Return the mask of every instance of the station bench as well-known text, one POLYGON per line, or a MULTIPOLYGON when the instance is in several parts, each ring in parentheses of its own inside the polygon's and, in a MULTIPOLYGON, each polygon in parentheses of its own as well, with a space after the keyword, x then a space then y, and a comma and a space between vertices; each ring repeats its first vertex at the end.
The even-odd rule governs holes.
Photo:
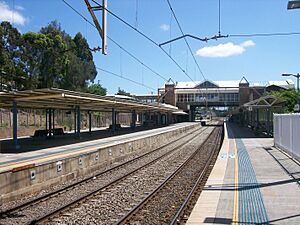
MULTIPOLYGON (((115 124, 115 130, 120 130, 121 128, 121 124, 115 124)), ((110 124, 108 130, 112 130, 113 128, 112 124, 111 126, 110 124)))
MULTIPOLYGON (((46 130, 35 130, 34 135, 32 136, 33 138, 40 137, 47 137, 49 132, 49 131, 45 129, 46 130)), ((56 128, 52 130, 53 137, 54 136, 64 135, 65 134, 63 128, 56 128)))

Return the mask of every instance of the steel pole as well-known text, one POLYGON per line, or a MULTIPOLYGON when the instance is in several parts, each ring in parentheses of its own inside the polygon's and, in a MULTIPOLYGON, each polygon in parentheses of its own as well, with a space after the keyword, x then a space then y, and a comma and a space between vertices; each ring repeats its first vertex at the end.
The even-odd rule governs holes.
POLYGON ((2 88, 3 83, 2 80, 3 75, 1 71, 1 84, 0 89, 1 87, 1 93, 3 89, 2 88))
POLYGON ((78 106, 76 107, 77 115, 77 138, 80 139, 80 135, 81 123, 81 117, 80 110, 80 106, 78 106))
POLYGON ((13 142, 14 146, 17 150, 18 147, 17 138, 17 126, 18 128, 17 124, 18 120, 17 119, 17 104, 15 100, 13 100, 12 110, 13 116, 13 142))
POLYGON ((296 78, 297 76, 297 92, 299 92, 299 78, 300 74, 298 72, 296 78))

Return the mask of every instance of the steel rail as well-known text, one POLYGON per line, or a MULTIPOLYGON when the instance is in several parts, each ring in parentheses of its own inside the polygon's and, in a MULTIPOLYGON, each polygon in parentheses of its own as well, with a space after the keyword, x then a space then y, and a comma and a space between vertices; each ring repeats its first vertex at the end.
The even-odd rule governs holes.
POLYGON ((203 179, 210 167, 212 163, 215 153, 221 145, 222 141, 222 132, 223 134, 222 130, 218 135, 217 139, 217 143, 220 143, 220 146, 219 144, 215 146, 215 148, 209 158, 202 172, 200 173, 198 178, 195 184, 191 190, 189 194, 177 212, 173 219, 170 223, 170 225, 174 225, 180 222, 180 218, 183 214, 187 206, 191 199, 199 188, 200 183, 203 179))
MULTIPOLYGON (((162 149, 168 146, 170 144, 168 143, 164 145, 146 153, 130 160, 101 172, 83 179, 75 183, 73 183, 63 188, 46 194, 34 199, 27 201, 16 206, 1 212, 0 213, 0 219, 11 213, 20 209, 23 209, 34 204, 38 204, 41 201, 45 200, 54 195, 56 195, 60 193, 61 192, 65 192, 65 191, 83 183, 93 180, 95 176, 96 177, 100 176, 104 174, 120 168, 141 159, 141 158, 145 157, 162 149)), ((177 139, 173 142, 178 142, 186 136, 183 136, 178 139, 177 139)), ((194 130, 186 134, 189 135, 193 133, 197 131, 194 130)))
MULTIPOLYGON (((128 173, 116 179, 111 182, 84 195, 54 210, 41 217, 35 219, 26 224, 30 225, 37 224, 48 220, 52 217, 67 209, 72 207, 80 202, 85 200, 89 197, 104 189, 105 189, 110 186, 117 183, 125 178, 142 169, 158 161, 163 158, 187 144, 195 138, 209 128, 205 128, 207 129, 200 130, 200 132, 195 135, 192 136, 188 141, 181 144, 177 146, 171 150, 155 159, 128 173)), ((150 152, 151 154, 152 152, 160 150, 170 144, 170 143, 167 144, 155 150, 150 152)), ((126 164, 122 164, 108 170, 109 171, 118 167, 123 166, 126 164)), ((184 136, 174 142, 176 142, 184 138, 186 136, 184 136)), ((139 158, 143 157, 147 154, 148 156, 148 152, 140 157, 139 158)), ((193 131, 188 134, 192 134, 196 132, 197 131, 193 131)), ((134 161, 138 158, 134 158, 136 159, 130 160, 130 162, 134 161)), ((59 192, 65 192, 66 189, 64 189, 59 192)), ((108 171, 103 172, 99 174, 103 174, 107 172, 108 171)), ((77 186, 79 183, 75 183, 77 184, 71 186, 77 186)), ((85 183, 80 181, 80 184, 85 183)), ((88 179, 91 179, 95 176, 92 176, 92 177, 88 179)))
POLYGON ((131 219, 130 218, 140 210, 142 209, 142 207, 146 205, 148 201, 152 198, 171 180, 185 167, 204 146, 210 139, 216 129, 215 127, 214 129, 209 135, 206 140, 202 143, 194 153, 183 163, 171 174, 154 190, 147 196, 125 215, 118 221, 114 224, 116 225, 120 225, 127 224, 127 221, 131 219))

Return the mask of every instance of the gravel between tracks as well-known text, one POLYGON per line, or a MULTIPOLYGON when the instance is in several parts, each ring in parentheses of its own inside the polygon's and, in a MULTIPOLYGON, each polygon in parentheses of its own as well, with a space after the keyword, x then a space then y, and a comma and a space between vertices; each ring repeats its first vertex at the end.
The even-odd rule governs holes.
MULTIPOLYGON (((125 157, 117 161, 113 162, 106 163, 104 164, 92 173, 87 175, 78 177, 74 179, 67 181, 61 182, 58 184, 52 185, 46 188, 45 188, 41 191, 24 196, 12 201, 8 202, 2 202, 0 205, 0 213, 8 209, 12 208, 16 206, 32 200, 38 197, 41 197, 53 192, 57 190, 61 190, 68 186, 81 180, 83 180, 91 176, 93 176, 101 172, 103 172, 116 166, 127 162, 131 160, 141 156, 148 152, 144 151, 141 151, 137 150, 125 157)), ((176 138, 178 139, 171 139, 170 142, 175 141, 199 129, 199 127, 194 127, 196 128, 191 129, 191 131, 187 133, 183 133, 176 138)), ((149 149, 150 152, 153 149, 149 149)))
POLYGON ((209 127, 204 133, 186 144, 186 145, 164 158, 158 161, 153 164, 142 169, 118 183, 109 187, 97 194, 87 199, 73 208, 63 212, 58 216, 54 218, 46 224, 113 224, 123 216, 142 199, 152 191, 187 159, 202 143, 213 129, 213 127, 209 127))
MULTIPOLYGON (((103 186, 123 175, 150 161, 154 159, 175 147, 175 146, 179 144, 174 142, 169 145, 160 151, 149 155, 136 162, 120 168, 116 170, 106 173, 94 180, 83 185, 79 185, 69 191, 46 200, 45 201, 31 207, 26 208, 9 217, 0 220, 0 224, 25 224, 32 220, 41 216, 48 212, 57 208, 63 203, 70 202, 76 198, 90 192, 90 191, 103 186)), ((183 138, 180 142, 185 142, 191 137, 188 136, 183 138)), ((90 222, 85 223, 90 225, 90 222)), ((196 131, 200 133, 200 130, 196 131)))
MULTIPOLYGON (((198 178, 212 154, 216 155, 218 151, 219 147, 217 136, 220 128, 217 128, 206 144, 200 148, 196 155, 173 177, 151 198, 129 219, 126 224, 144 224, 142 225, 151 224, 170 224, 170 223, 192 189, 198 178)), ((203 186, 206 180, 202 180, 203 186)))

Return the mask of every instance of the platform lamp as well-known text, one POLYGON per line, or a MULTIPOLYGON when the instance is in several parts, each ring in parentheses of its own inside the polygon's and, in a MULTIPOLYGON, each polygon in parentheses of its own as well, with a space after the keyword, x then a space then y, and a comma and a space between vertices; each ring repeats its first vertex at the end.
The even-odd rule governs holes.
POLYGON ((297 92, 299 92, 299 80, 300 74, 299 73, 295 74, 284 73, 284 74, 281 75, 284 76, 293 76, 297 78, 297 92))
POLYGON ((295 9, 300 8, 300 0, 289 0, 288 3, 287 8, 288 10, 293 9, 295 9))

